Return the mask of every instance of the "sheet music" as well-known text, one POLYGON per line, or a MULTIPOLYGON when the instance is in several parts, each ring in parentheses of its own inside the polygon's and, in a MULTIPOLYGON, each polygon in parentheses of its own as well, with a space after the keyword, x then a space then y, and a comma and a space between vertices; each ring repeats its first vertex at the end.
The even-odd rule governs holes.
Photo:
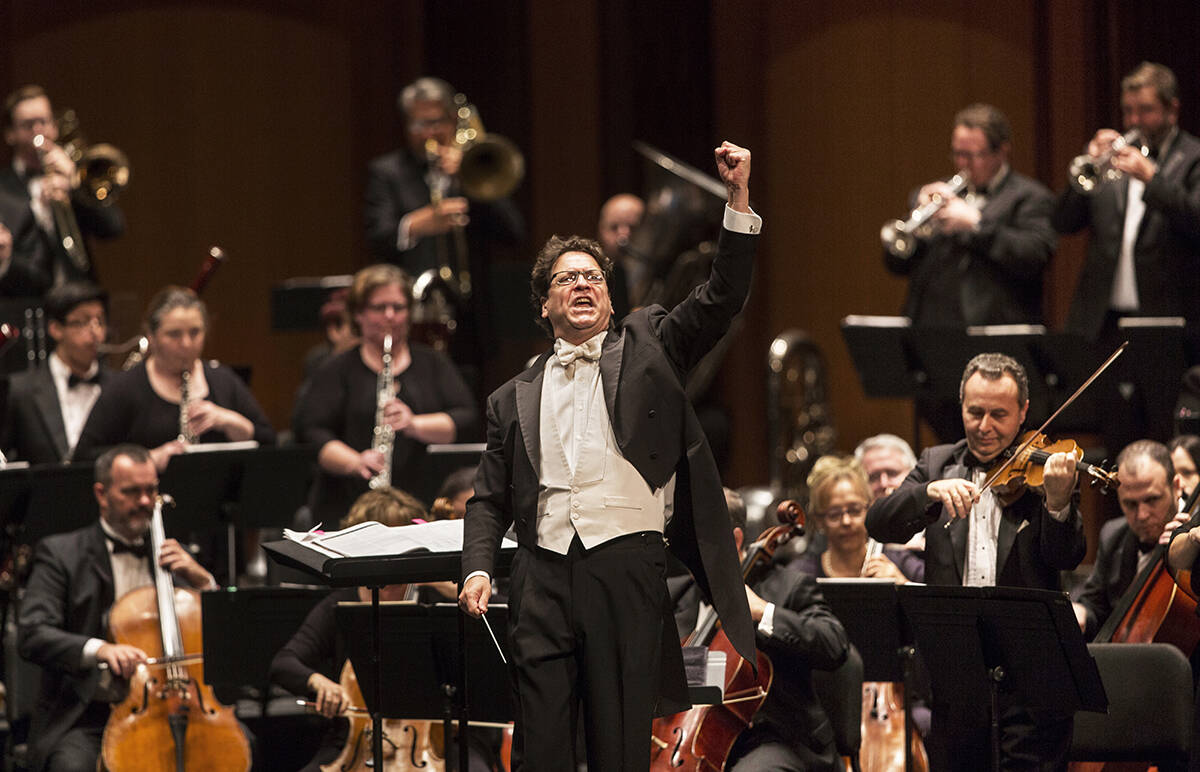
POLYGON ((256 440, 245 440, 247 441, 187 444, 184 448, 184 452, 189 454, 218 451, 243 450, 256 449, 260 446, 256 440))
MULTIPOLYGON (((306 534, 293 531, 285 531, 285 537, 298 542, 330 557, 369 557, 401 554, 420 550, 432 552, 461 552, 463 540, 463 520, 444 520, 405 526, 389 527, 375 521, 368 521, 340 531, 306 534)), ((501 548, 515 548, 517 542, 504 538, 501 548)))

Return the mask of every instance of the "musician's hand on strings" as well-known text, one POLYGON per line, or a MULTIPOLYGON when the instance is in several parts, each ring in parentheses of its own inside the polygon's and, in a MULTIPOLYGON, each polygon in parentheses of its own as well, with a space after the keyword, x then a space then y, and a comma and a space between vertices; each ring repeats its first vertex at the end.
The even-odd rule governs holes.
POLYGON ((767 606, 767 602, 758 595, 748 586, 745 587, 746 593, 752 619, 756 624, 761 622, 767 606))
POLYGON ((458 602, 461 609, 468 614, 477 618, 486 612, 491 593, 491 583, 489 578, 483 575, 477 575, 472 577, 467 581, 458 597, 458 602))
POLYGON ((1158 543, 1164 545, 1169 543, 1175 530, 1190 521, 1191 516, 1186 512, 1179 512, 1171 519, 1167 521, 1162 532, 1159 536, 1158 543))
POLYGON ((429 204, 414 210, 410 213, 408 224, 410 238, 417 239, 446 233, 455 227, 468 225, 469 219, 469 204, 467 199, 462 197, 450 197, 437 204, 429 204))
POLYGON ((121 678, 129 678, 136 670, 137 666, 147 660, 147 655, 140 648, 125 644, 109 643, 105 642, 96 652, 97 661, 105 663, 113 674, 121 678))
POLYGON ((905 584, 908 580, 896 565, 886 555, 877 555, 866 562, 862 573, 864 577, 892 579, 898 584, 905 584))
POLYGON ((314 672, 308 679, 308 686, 315 696, 315 708, 322 715, 328 718, 333 718, 343 713, 350 705, 350 699, 339 683, 333 681, 322 674, 314 672))
POLYGON ((727 190, 729 206, 737 212, 750 213, 749 203, 748 182, 750 177, 751 159, 750 151, 725 140, 714 152, 718 173, 727 190))
POLYGON ((1070 504, 1076 481, 1076 469, 1077 459, 1073 454, 1060 452, 1051 454, 1046 461, 1043 468, 1043 487, 1047 509, 1053 511, 1060 511, 1070 504))
POLYGON ((944 511, 951 521, 966 517, 969 513, 977 497, 978 490, 974 483, 966 480, 954 478, 949 478, 929 483, 926 487, 927 496, 932 500, 940 502, 943 506, 944 511))
POLYGON ((218 587, 212 575, 197 562, 193 556, 174 539, 165 539, 159 553, 159 565, 165 569, 185 579, 193 588, 201 590, 214 589, 218 587))

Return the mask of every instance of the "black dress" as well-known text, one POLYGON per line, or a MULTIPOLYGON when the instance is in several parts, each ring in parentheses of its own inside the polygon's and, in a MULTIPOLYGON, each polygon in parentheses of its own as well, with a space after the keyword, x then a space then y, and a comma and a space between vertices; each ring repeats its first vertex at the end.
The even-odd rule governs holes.
MULTIPOLYGON (((75 454, 77 460, 92 460, 116 444, 129 442, 153 449, 177 437, 179 433, 180 404, 163 399, 152 389, 144 361, 132 369, 114 376, 107 382, 82 431, 75 454)), ((254 427, 253 439, 261 445, 274 445, 275 433, 264 412, 240 377, 231 368, 206 362, 202 365, 210 394, 205 398, 216 405, 233 411, 250 420, 254 427)), ((198 443, 225 442, 231 440, 222 431, 213 429, 198 437, 198 443)))
MULTIPOLYGON (((357 452, 371 447, 375 422, 377 375, 362 360, 360 346, 330 358, 314 375, 295 412, 296 433, 299 441, 319 446, 338 439, 357 452)), ((400 386, 398 396, 416 415, 444 412, 450 416, 456 428, 456 440, 463 441, 478 432, 479 413, 471 392, 452 361, 446 356, 420 344, 410 343, 411 364, 394 378, 400 386)), ((356 498, 369 488, 366 480, 319 470, 309 501, 316 521, 332 528, 346 513, 356 498)), ((392 461, 392 480, 395 487, 408 490, 426 473, 426 445, 416 440, 399 434, 395 437, 392 461)))

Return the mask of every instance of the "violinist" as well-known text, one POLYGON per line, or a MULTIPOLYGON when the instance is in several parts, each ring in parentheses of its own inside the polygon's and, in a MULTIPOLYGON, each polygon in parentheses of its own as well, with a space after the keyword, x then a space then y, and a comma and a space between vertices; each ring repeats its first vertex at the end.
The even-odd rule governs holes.
MULTIPOLYGON (((814 670, 833 670, 844 662, 850 647, 841 622, 831 613, 813 577, 775 563, 745 591, 756 627, 756 646, 771 658, 774 676, 768 696, 746 730, 737 739, 723 768, 736 772, 754 772, 760 770, 790 770, 812 772, 839 769, 832 726, 813 689, 810 673, 814 670)), ((690 576, 685 585, 672 584, 672 596, 676 598, 676 621, 689 632, 697 617, 700 594, 690 576)), ((740 495, 726 487, 725 498, 733 528, 734 540, 740 554, 744 554, 745 503, 740 495)))
MULTIPOLYGON (((19 652, 22 657, 42 667, 41 685, 30 728, 29 757, 31 770, 95 770, 113 694, 112 678, 128 678, 147 655, 136 647, 108 642, 106 617, 115 600, 131 590, 153 583, 149 554, 149 526, 158 489, 158 473, 147 449, 126 443, 108 450, 96 461, 94 491, 101 517, 97 523, 72 532, 48 537, 37 545, 32 572, 19 614, 19 652), (105 663, 107 671, 98 670, 97 663, 105 663)), ((217 589, 213 576, 173 539, 164 541, 159 564, 173 572, 177 580, 197 589, 217 589)))
POLYGON ((1151 440, 1138 440, 1123 449, 1117 458, 1119 486, 1116 493, 1124 517, 1106 522, 1100 532, 1096 560, 1092 572, 1074 599, 1073 606, 1086 638, 1090 641, 1105 623, 1117 602, 1138 574, 1153 557, 1155 546, 1168 543, 1179 522, 1175 517, 1181 482, 1165 445, 1151 440))
MULTIPOLYGON (((903 543, 920 530, 925 532, 926 583, 946 585, 1027 587, 1060 590, 1059 571, 1075 569, 1086 553, 1082 521, 1075 499, 1076 457, 1066 453, 1052 453, 1044 463, 1042 488, 980 489, 989 468, 1016 440, 1028 411, 1028 382, 1023 366, 1003 353, 980 353, 967 364, 960 383, 960 407, 965 440, 924 450, 913 470, 894 493, 874 502, 866 515, 869 535, 883 543, 903 543)), ((1028 709, 1015 703, 1012 695, 1001 695, 1001 755, 1008 763, 1036 765, 1050 759, 1065 762, 1071 734, 1072 716, 1028 709)), ((935 703, 928 747, 935 769, 985 769, 990 763, 990 744, 985 705, 969 710, 935 703)))
MULTIPOLYGON (((365 587, 336 589, 314 607, 289 641, 275 656, 270 667, 270 679, 294 694, 305 696, 313 701, 318 712, 330 719, 338 719, 354 706, 340 676, 347 659, 337 630, 335 612, 338 602, 368 601, 370 596, 365 587)), ((343 529, 372 519, 388 526, 402 526, 427 519, 426 511, 416 498, 395 488, 387 487, 362 493, 340 524, 343 529)), ((301 772, 317 772, 322 764, 328 764, 337 758, 348 738, 346 720, 337 720, 330 727, 317 754, 301 772)), ((401 601, 409 596, 407 585, 393 585, 382 588, 380 595, 381 601, 401 601)), ((488 752, 472 747, 471 769, 492 769, 487 764, 488 752)), ((440 603, 446 599, 436 594, 428 594, 429 587, 421 586, 416 599, 440 603)), ((431 715, 437 712, 439 706, 431 706, 431 715)), ((472 732, 473 744, 479 731, 472 732)))

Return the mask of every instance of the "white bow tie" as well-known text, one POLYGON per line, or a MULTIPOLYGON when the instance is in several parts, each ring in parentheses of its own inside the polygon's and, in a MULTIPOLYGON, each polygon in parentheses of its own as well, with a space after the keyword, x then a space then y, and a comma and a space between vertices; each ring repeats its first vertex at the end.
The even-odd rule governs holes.
POLYGON ((560 338, 555 341, 554 348, 556 356, 561 364, 565 369, 568 378, 573 378, 576 360, 581 359, 597 362, 601 354, 601 342, 599 337, 594 337, 580 345, 573 345, 560 338))

